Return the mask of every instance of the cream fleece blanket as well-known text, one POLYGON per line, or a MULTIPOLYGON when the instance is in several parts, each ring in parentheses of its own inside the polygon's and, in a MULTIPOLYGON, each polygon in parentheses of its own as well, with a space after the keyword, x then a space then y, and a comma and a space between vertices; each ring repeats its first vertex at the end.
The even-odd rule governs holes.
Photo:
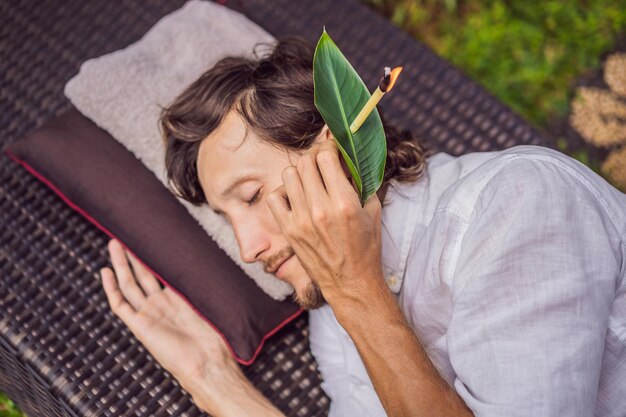
MULTIPOLYGON (((274 38, 243 15, 220 5, 207 1, 191 0, 180 9, 164 17, 137 42, 123 49, 84 62, 78 74, 65 85, 65 94, 78 110, 108 132, 144 163, 162 183, 166 184, 166 173, 164 161, 164 149, 159 132, 158 121, 161 107, 165 107, 181 92, 221 58, 232 55, 252 55, 253 46, 258 42, 272 42, 274 38)), ((179 199, 189 212, 226 253, 271 297, 281 300, 294 291, 292 287, 274 276, 263 271, 261 263, 246 264, 241 261, 238 247, 232 228, 228 223, 205 206, 198 207, 179 199)))

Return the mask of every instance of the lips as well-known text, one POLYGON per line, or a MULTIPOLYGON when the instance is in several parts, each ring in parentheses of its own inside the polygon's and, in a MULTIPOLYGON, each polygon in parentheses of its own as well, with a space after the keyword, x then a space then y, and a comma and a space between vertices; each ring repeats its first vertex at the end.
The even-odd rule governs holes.
POLYGON ((274 274, 276 273, 276 272, 282 265, 284 263, 292 257, 290 256, 285 258, 278 263, 277 263, 275 267, 267 271, 274 274))

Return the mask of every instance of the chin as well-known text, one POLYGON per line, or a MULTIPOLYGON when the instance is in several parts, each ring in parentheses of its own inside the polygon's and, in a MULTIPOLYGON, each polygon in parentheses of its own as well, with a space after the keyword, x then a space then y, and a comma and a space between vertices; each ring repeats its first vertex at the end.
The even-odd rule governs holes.
MULTIPOLYGON (((293 301, 306 310, 318 309, 327 303, 318 285, 313 282, 300 265, 293 265, 294 269, 290 270, 283 278, 277 276, 277 278, 290 284, 294 289, 292 296, 293 301)), ((297 255, 295 260, 299 262, 297 255)))
POLYGON ((304 286, 299 287, 295 287, 295 290, 292 296, 294 301, 301 307, 306 310, 318 309, 319 308, 326 304, 326 300, 325 300, 321 290, 315 283, 309 280, 304 286))

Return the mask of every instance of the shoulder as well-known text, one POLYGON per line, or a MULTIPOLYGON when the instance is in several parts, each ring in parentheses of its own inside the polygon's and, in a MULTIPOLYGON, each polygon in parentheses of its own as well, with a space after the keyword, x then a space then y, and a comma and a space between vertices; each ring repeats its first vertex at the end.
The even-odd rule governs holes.
POLYGON ((549 148, 532 145, 520 145, 503 151, 493 152, 494 156, 476 167, 450 186, 442 195, 437 204, 437 211, 449 213, 468 221, 478 206, 487 204, 495 198, 506 199, 510 204, 543 198, 548 195, 564 203, 580 199, 591 199, 602 200, 602 194, 600 190, 606 182, 583 164, 560 152, 549 148))
MULTIPOLYGON (((493 189, 508 184, 532 183, 536 176, 548 178, 552 176, 562 177, 566 182, 585 177, 594 173, 579 162, 553 149, 532 145, 520 145, 500 151, 476 152, 455 156, 441 152, 429 157, 425 176, 418 183, 403 186, 409 191, 401 190, 408 195, 416 195, 416 204, 423 206, 423 223, 427 225, 434 214, 445 212, 466 219, 470 216, 480 195, 486 189, 493 189)), ((543 183, 536 181, 534 190, 539 191, 543 183)))

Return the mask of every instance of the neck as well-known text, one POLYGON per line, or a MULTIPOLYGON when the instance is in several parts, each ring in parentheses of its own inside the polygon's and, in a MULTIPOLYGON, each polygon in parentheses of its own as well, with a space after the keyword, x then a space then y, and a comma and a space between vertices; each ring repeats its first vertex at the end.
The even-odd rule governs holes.
POLYGON ((376 193, 381 203, 381 206, 384 202, 384 200, 389 184, 388 182, 382 185, 376 193))

